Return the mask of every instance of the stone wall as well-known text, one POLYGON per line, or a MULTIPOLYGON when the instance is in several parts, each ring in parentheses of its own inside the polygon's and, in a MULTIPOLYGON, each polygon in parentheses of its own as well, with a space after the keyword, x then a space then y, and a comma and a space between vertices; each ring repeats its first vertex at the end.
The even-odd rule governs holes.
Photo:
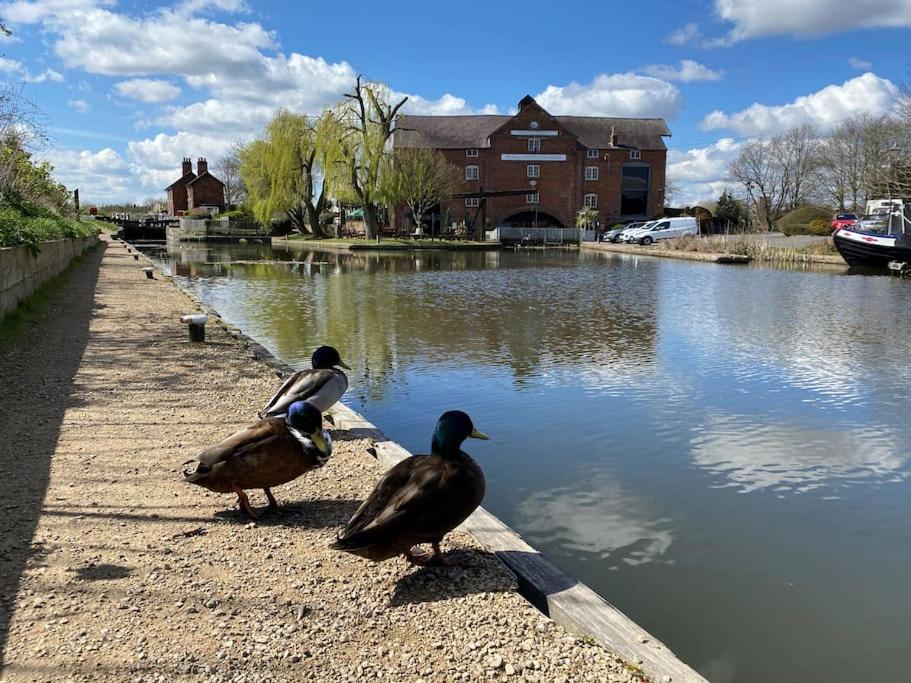
POLYGON ((27 247, 0 248, 0 320, 16 308, 20 302, 30 295, 47 280, 63 271, 74 257, 82 253, 88 248, 98 243, 97 235, 83 238, 74 238, 58 240, 42 243, 37 258, 33 257, 27 247))

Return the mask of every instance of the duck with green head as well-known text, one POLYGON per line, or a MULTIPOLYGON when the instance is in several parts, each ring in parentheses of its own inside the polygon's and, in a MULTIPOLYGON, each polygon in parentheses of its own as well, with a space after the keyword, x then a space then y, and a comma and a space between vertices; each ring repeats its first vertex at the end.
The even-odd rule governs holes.
POLYGON ((460 411, 448 411, 439 418, 433 434, 430 454, 413 456, 398 463, 385 474, 351 519, 332 547, 374 561, 380 561, 401 555, 414 564, 452 564, 440 551, 440 543, 445 535, 462 523, 480 504, 485 494, 485 478, 480 466, 461 447, 466 438, 489 439, 476 429, 468 415, 460 411), (432 554, 416 551, 415 546, 429 543, 433 549, 432 554))
POLYGON ((331 437, 322 427, 322 415, 318 408, 305 401, 298 401, 290 405, 285 416, 264 419, 232 435, 215 445, 205 449, 184 464, 196 463, 196 469, 183 471, 184 481, 221 493, 235 493, 238 497, 241 508, 251 518, 257 518, 244 489, 262 488, 268 498, 269 508, 277 510, 279 506, 270 489, 288 482, 315 468, 322 467, 331 455, 332 449, 331 437))
POLYGON ((293 402, 305 400, 317 407, 321 412, 325 412, 341 399, 348 387, 348 378, 340 368, 351 369, 342 360, 337 350, 330 346, 320 346, 311 356, 311 368, 301 370, 295 373, 284 382, 260 413, 260 417, 283 416, 293 402))

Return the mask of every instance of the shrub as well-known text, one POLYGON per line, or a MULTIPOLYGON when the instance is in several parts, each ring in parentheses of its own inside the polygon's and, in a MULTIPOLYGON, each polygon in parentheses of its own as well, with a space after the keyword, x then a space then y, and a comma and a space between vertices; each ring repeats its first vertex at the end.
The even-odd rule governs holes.
POLYGON ((63 217, 47 209, 28 202, 15 195, 9 195, 0 202, 0 247, 27 246, 34 256, 40 251, 40 244, 46 241, 74 237, 85 237, 97 232, 96 227, 89 223, 63 217))
POLYGON ((824 221, 829 224, 833 215, 831 210, 823 207, 809 206, 805 206, 794 210, 781 217, 777 222, 777 226, 780 231, 787 235, 796 234, 815 234, 817 233, 808 232, 811 222, 818 219, 824 221))

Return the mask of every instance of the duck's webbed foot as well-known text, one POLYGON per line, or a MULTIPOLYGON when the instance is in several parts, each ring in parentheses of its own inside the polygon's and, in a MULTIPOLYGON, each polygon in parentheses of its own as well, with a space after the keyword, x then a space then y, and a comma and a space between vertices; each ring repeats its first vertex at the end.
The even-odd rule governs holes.
POLYGON ((413 564, 419 566, 428 566, 457 567, 465 563, 461 553, 451 553, 444 556, 437 541, 432 544, 433 551, 422 550, 415 547, 410 549, 405 555, 407 560, 413 564))
POLYGON ((237 495, 241 510, 253 520, 257 520, 258 517, 251 505, 248 497, 246 493, 238 487, 235 487, 234 491, 237 495))

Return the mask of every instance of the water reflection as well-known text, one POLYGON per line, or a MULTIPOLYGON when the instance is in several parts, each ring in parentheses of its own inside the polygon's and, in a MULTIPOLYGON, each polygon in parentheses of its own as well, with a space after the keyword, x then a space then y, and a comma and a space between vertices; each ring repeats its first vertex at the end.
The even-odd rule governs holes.
POLYGON ((769 488, 778 494, 807 492, 824 486, 829 496, 837 495, 840 488, 873 480, 899 482, 907 476, 905 469, 910 453, 900 442, 897 435, 875 425, 859 426, 853 429, 825 424, 799 424, 788 421, 764 421, 754 416, 713 414, 707 416, 692 439, 692 457, 698 466, 723 477, 723 485, 730 485, 745 493, 769 488))
POLYGON ((518 513, 523 531, 533 543, 559 546, 582 561, 603 560, 603 568, 616 571, 621 563, 631 566, 664 561, 674 539, 670 520, 662 517, 651 505, 629 494, 614 477, 601 473, 586 479, 582 485, 565 486, 532 493, 519 504, 518 513))

